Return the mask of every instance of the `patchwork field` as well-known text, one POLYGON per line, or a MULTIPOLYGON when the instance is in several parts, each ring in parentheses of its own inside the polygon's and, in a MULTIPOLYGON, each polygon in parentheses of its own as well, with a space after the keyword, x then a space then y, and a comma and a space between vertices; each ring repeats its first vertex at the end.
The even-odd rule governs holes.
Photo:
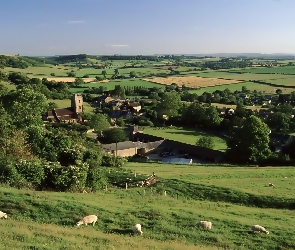
POLYGON ((175 83, 179 86, 182 86, 184 83, 187 87, 198 88, 199 88, 211 86, 232 84, 240 82, 241 81, 233 80, 229 80, 214 78, 201 77, 193 76, 180 76, 176 77, 166 77, 168 78, 163 77, 149 78, 143 79, 143 80, 151 82, 163 84, 168 85, 172 85, 170 84, 175 83))

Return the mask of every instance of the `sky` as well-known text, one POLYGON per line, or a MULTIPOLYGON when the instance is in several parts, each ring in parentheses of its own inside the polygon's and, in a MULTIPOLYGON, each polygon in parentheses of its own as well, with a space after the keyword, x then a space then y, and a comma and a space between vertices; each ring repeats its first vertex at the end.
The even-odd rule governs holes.
POLYGON ((1 13, 0 18, 0 54, 16 54, 32 56, 42 56, 76 54, 106 55, 121 54, 137 55, 166 54, 197 54, 220 53, 288 53, 295 54, 295 0, 289 0, 0 0, 1 13))

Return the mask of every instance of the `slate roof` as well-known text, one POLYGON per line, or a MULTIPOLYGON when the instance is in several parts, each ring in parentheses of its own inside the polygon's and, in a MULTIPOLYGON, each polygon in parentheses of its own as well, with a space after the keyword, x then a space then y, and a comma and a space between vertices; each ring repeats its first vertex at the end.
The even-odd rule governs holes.
MULTIPOLYGON (((126 141, 124 142, 118 142, 117 145, 117 150, 122 150, 127 149, 134 148, 137 146, 131 141, 126 141)), ((109 144, 103 144, 101 145, 102 149, 106 150, 107 151, 116 150, 116 143, 113 143, 109 144)))

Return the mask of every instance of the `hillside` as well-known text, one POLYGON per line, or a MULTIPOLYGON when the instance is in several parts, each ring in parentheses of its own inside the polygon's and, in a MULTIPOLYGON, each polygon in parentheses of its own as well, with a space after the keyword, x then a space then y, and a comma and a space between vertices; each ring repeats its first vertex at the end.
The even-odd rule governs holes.
MULTIPOLYGON (((294 229, 294 210, 271 208, 267 205, 262 209, 253 204, 243 205, 230 201, 237 193, 237 189, 242 194, 251 193, 256 197, 263 199, 280 199, 280 192, 275 190, 294 192, 294 184, 295 172, 294 168, 277 168, 225 167, 217 166, 213 167, 196 165, 190 166, 183 166, 149 163, 128 163, 125 168, 133 171, 128 172, 131 179, 135 170, 138 176, 149 174, 154 170, 160 182, 152 188, 134 188, 124 189, 112 188, 94 193, 76 193, 42 192, 1 187, 0 201, 1 211, 7 211, 9 218, 0 220, 1 239, 0 243, 1 249, 115 249, 245 249, 294 249, 295 235, 294 229), (77 228, 74 224, 86 214, 97 214, 99 219, 95 227, 90 226, 77 228), (213 226, 212 231, 205 231, 193 226, 200 220, 212 220, 213 226), (253 224, 260 224, 264 226, 270 231, 270 235, 249 233, 253 224), (221 192, 213 187, 225 189, 229 201, 210 201, 216 192, 221 192), (136 222, 142 224, 144 235, 140 236, 133 236, 131 229, 136 222), (253 186, 253 193, 242 186, 250 181, 253 186), (230 183, 235 179, 241 180, 235 189, 230 183), (267 185, 270 179, 275 185, 275 189, 270 189, 267 185), (207 183, 211 181, 223 180, 223 183, 207 183), (259 195, 255 192, 257 188, 261 190, 259 195), (177 185, 181 183, 181 189, 177 190, 177 185), (260 182, 254 180, 260 175, 260 182), (164 196, 164 190, 167 190, 167 196, 164 196), (199 192, 205 188, 207 192, 199 192), (271 190, 276 191, 271 194, 271 190)), ((292 195, 282 202, 289 200, 294 203, 294 199, 292 195)), ((119 170, 113 169, 109 172, 114 173, 119 170)), ((124 179, 119 180, 124 183, 124 179)))

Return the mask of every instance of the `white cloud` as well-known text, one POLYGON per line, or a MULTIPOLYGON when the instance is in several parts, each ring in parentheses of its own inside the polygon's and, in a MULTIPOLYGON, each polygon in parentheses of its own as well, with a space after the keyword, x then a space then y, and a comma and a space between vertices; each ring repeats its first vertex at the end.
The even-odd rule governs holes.
POLYGON ((72 21, 68 21, 67 24, 76 24, 85 23, 85 21, 81 20, 74 20, 72 21))
POLYGON ((114 44, 110 45, 107 45, 107 47, 129 47, 129 45, 121 44, 114 44))

